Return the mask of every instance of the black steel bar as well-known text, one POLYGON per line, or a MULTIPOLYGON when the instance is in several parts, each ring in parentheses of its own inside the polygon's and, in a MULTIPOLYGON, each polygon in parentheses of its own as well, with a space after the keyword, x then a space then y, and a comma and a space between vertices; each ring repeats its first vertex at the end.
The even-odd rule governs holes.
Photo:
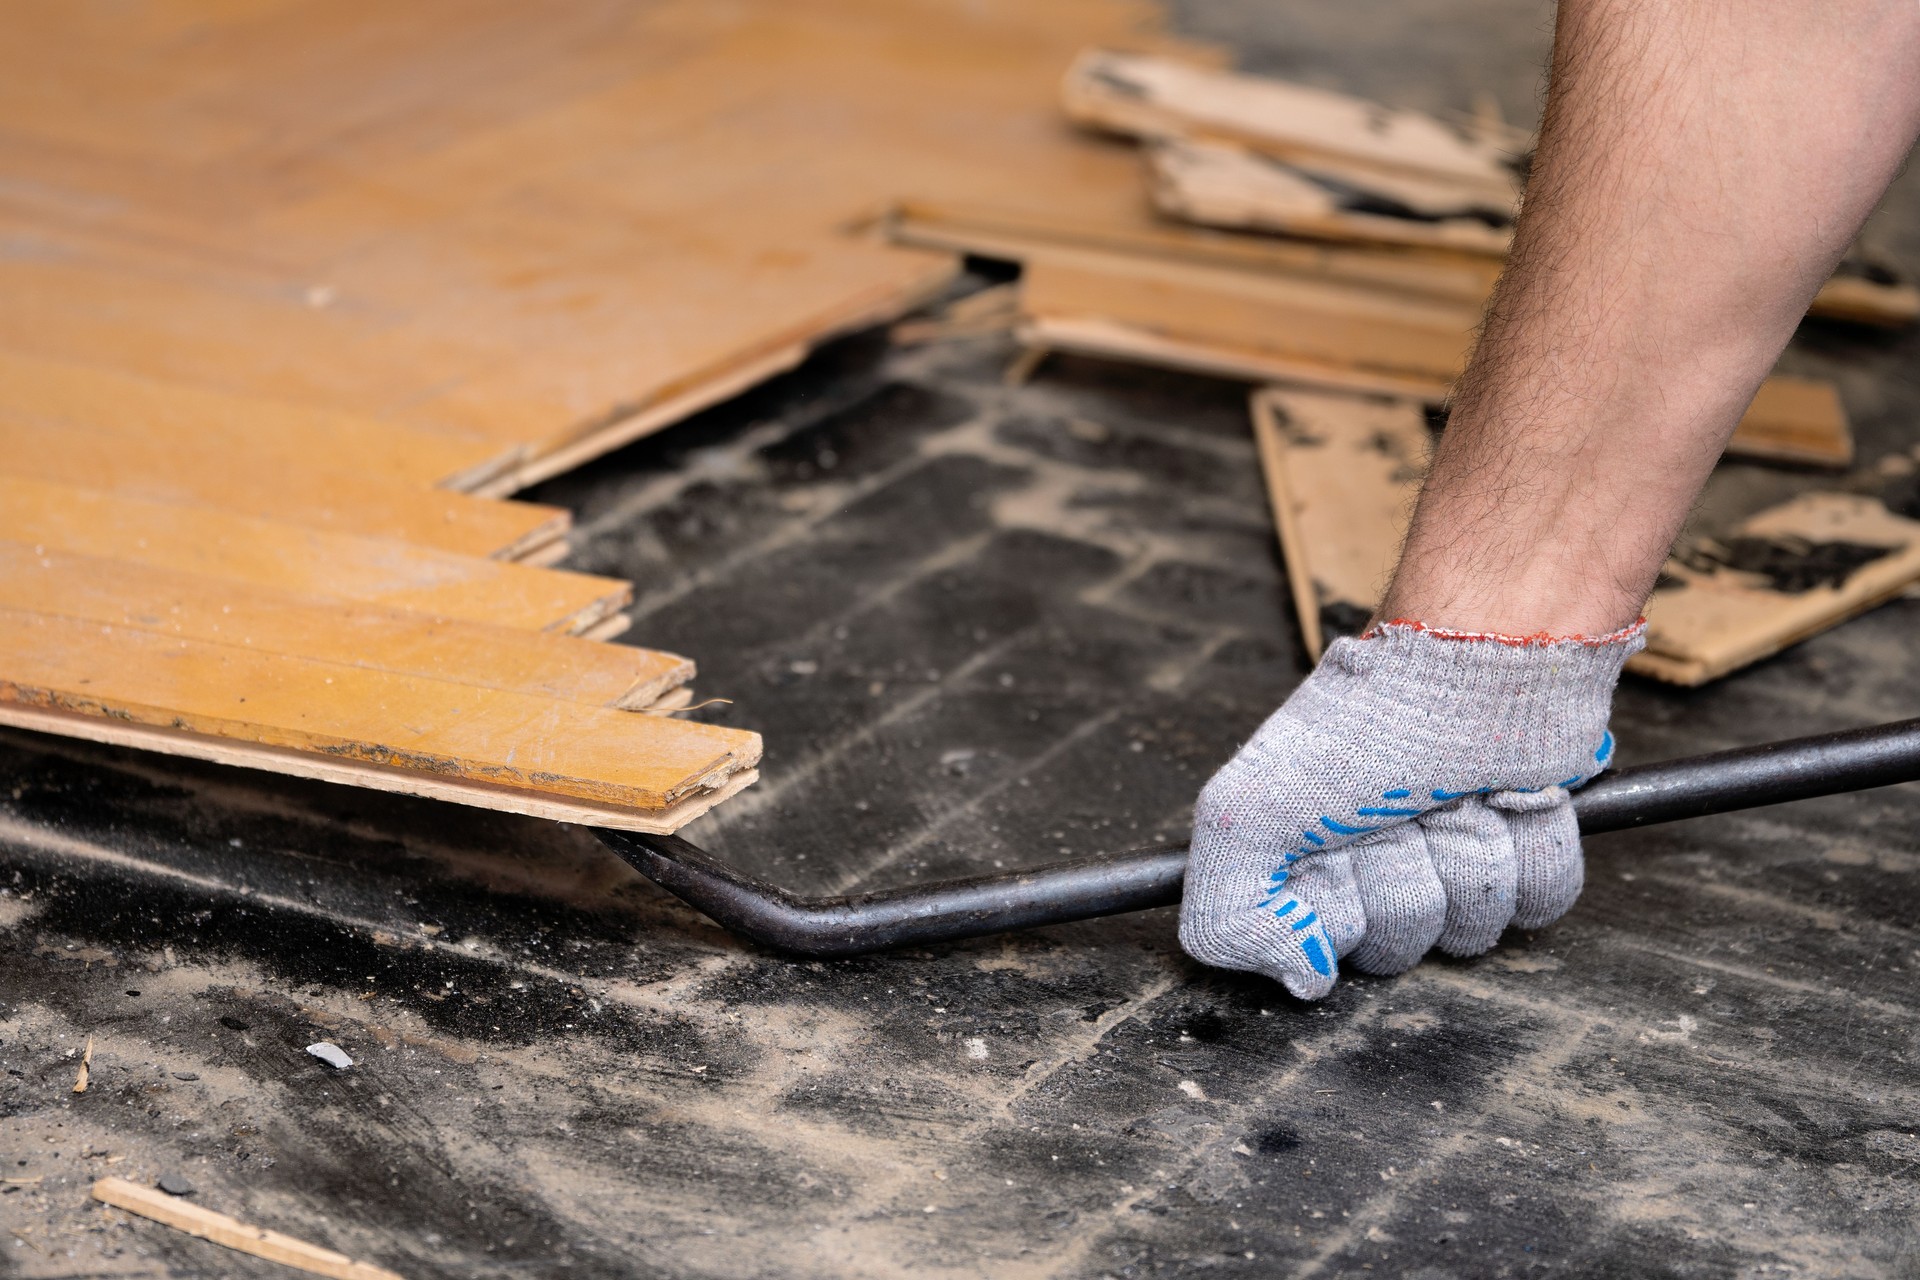
MULTIPOLYGON (((1132 851, 1045 865, 1029 869, 846 896, 803 898, 735 871, 680 837, 596 829, 596 834, 627 862, 731 932, 773 949, 815 958, 951 940, 1174 904, 1180 897, 1187 856, 1185 847, 1132 851)), ((1582 787, 1572 798, 1583 834, 1591 834, 1920 779, 1920 718, 1614 771, 1582 787)))

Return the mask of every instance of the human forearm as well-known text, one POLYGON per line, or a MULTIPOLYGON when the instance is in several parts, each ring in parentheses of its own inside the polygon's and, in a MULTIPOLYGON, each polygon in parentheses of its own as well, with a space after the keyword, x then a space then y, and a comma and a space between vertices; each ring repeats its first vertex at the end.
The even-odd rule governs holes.
POLYGON ((1474 631, 1567 634, 1610 632, 1637 614, 1682 520, 1758 382, 1765 376, 1811 298, 1900 164, 1920 121, 1920 5, 1857 0, 1822 5, 1772 0, 1737 5, 1696 0, 1565 0, 1560 9, 1548 111, 1510 264, 1491 304, 1482 340, 1461 385, 1382 615, 1474 631))

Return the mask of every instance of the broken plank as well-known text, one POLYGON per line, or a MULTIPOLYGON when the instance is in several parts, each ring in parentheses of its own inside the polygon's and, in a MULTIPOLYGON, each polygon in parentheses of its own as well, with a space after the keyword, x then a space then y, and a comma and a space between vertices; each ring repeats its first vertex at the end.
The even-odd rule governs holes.
POLYGON ((1876 499, 1852 494, 1809 493, 1751 517, 1720 539, 1697 539, 1677 553, 1647 605, 1648 648, 1629 662, 1628 670, 1675 684, 1699 685, 1758 661, 1899 595, 1920 578, 1920 523, 1894 514, 1876 499))
POLYGON ((256 450, 247 441, 210 443, 193 433, 97 432, 83 425, 27 420, 0 398, 0 473, 105 491, 136 498, 228 510, 310 528, 399 541, 465 555, 520 560, 563 543, 571 515, 560 507, 498 501, 387 478, 329 450, 316 450, 300 465, 287 467, 279 449, 256 450))
POLYGON ((1419 485, 1427 467, 1431 438, 1424 412, 1417 402, 1267 389, 1255 393, 1251 405, 1256 442, 1282 548, 1297 618, 1309 660, 1319 660, 1327 629, 1352 634, 1364 628, 1393 571, 1419 485))
POLYGON ((398 1274, 278 1232, 260 1228, 154 1189, 115 1176, 96 1180, 91 1192, 94 1199, 234 1250, 336 1280, 404 1280, 398 1274))
POLYGON ((98 624, 16 609, 0 609, 0 650, 6 653, 0 701, 31 711, 50 711, 388 767, 506 790, 654 812, 716 787, 759 761, 760 738, 746 731, 378 670, 124 628, 105 633, 98 624))
POLYGON ((0 474, 0 539, 282 589, 309 596, 366 601, 387 607, 532 630, 582 631, 618 613, 631 598, 631 585, 618 580, 460 555, 380 539, 321 531, 235 513, 127 498, 84 488, 0 474))
POLYGON ((694 676, 694 663, 679 655, 561 635, 402 611, 362 602, 318 599, 270 585, 211 578, 180 570, 0 541, 0 608, 28 610, 85 622, 109 630, 138 630, 269 653, 291 655, 408 676, 602 706, 646 710, 694 676))
POLYGON ((1334 157, 1403 173, 1448 181, 1510 204, 1517 186, 1510 153, 1421 112, 1393 108, 1348 95, 1268 77, 1200 67, 1170 58, 1089 50, 1076 59, 1062 83, 1062 103, 1068 115, 1079 122, 1139 137, 1194 137, 1228 139, 1286 158, 1334 157))
POLYGON ((1496 256, 1504 255, 1511 241, 1512 208, 1495 209, 1423 181, 1342 171, 1338 165, 1289 162, 1230 144, 1168 139, 1147 148, 1154 205, 1167 216, 1216 227, 1370 243, 1435 247, 1496 256))

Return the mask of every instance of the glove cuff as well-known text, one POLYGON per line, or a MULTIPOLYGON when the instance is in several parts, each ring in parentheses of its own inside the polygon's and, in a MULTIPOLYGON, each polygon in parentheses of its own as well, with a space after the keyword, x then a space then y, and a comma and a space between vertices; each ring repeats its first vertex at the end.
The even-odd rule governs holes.
POLYGON ((1613 691, 1626 660, 1645 646, 1645 620, 1606 636, 1510 636, 1457 632, 1399 619, 1373 627, 1361 638, 1342 638, 1329 647, 1320 669, 1299 692, 1332 712, 1350 715, 1361 709, 1381 727, 1406 736, 1409 744, 1513 787, 1551 786, 1599 772, 1609 754, 1606 731, 1613 691))

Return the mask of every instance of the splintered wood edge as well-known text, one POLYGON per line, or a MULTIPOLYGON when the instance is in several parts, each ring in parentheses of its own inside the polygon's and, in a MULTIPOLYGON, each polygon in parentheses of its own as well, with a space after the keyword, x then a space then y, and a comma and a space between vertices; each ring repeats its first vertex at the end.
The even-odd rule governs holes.
POLYGON ((464 486, 457 477, 442 481, 444 487, 462 488, 481 496, 502 497, 569 470, 739 394, 801 364, 815 347, 837 336, 891 321, 938 295, 961 271, 958 258, 932 263, 928 271, 904 285, 889 287, 876 297, 862 299, 838 315, 824 318, 804 337, 741 361, 653 404, 630 411, 616 410, 605 422, 579 435, 562 440, 546 451, 527 450, 510 465, 497 469, 464 486))
POLYGON ((198 1238, 244 1253, 338 1280, 405 1280, 398 1274, 281 1233, 247 1224, 231 1217, 122 1178, 108 1176, 92 1184, 91 1196, 100 1202, 139 1215, 198 1238))
POLYGON ((1451 384, 1285 358, 1264 353, 1237 351, 1155 335, 1105 319, 1031 316, 1015 332, 1022 345, 1093 356, 1174 367, 1243 381, 1275 382, 1314 388, 1392 396, 1432 403, 1444 403, 1451 384))
POLYGON ((383 765, 74 713, 0 703, 0 725, 338 784, 453 803, 547 820, 656 834, 670 834, 754 782, 759 774, 751 765, 700 780, 700 789, 664 809, 646 810, 559 797, 471 780, 454 779, 383 765))
POLYGON ((1267 387, 1254 391, 1250 404, 1256 443, 1304 647, 1310 662, 1318 662, 1324 649, 1324 636, 1319 615, 1318 594, 1313 585, 1308 547, 1299 528, 1285 466, 1285 451, 1274 392, 1267 387))

